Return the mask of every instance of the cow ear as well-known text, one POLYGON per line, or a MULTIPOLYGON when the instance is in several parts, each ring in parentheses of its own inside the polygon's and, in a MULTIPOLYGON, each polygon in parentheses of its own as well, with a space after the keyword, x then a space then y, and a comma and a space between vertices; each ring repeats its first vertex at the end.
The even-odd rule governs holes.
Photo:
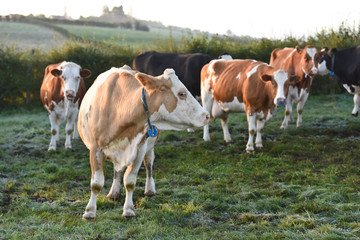
POLYGON ((80 72, 80 76, 84 78, 89 78, 91 75, 91 71, 88 69, 81 69, 80 72))
POLYGON ((300 82, 300 77, 296 75, 290 75, 289 79, 290 85, 295 85, 300 82))
POLYGON ((142 73, 137 73, 136 72, 135 77, 146 90, 151 91, 152 91, 159 88, 159 80, 156 78, 152 76, 142 73))
POLYGON ((60 77, 62 73, 62 71, 58 69, 53 69, 52 71, 51 69, 51 74, 56 77, 60 77))
POLYGON ((261 78, 264 82, 271 81, 272 81, 273 77, 272 75, 265 74, 261 76, 261 78))
POLYGON ((297 46, 295 48, 297 52, 301 52, 302 49, 297 46))

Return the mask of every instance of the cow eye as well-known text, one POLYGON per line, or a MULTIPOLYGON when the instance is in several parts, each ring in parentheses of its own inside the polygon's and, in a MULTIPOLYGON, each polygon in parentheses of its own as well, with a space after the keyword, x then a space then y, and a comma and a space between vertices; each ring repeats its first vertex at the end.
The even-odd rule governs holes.
POLYGON ((183 100, 185 100, 187 96, 187 93, 184 91, 180 91, 178 94, 179 98, 183 100))

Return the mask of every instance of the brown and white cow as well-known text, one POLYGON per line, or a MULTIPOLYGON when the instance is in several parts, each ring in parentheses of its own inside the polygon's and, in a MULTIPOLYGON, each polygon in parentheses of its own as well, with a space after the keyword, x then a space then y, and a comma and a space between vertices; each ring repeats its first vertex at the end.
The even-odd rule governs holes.
POLYGON ((308 98, 312 82, 314 76, 318 74, 318 61, 319 55, 317 49, 314 47, 309 45, 302 49, 298 47, 292 48, 277 49, 273 50, 271 54, 270 65, 276 68, 280 68, 286 70, 289 74, 299 76, 300 80, 295 86, 290 86, 288 95, 287 96, 287 102, 285 108, 285 117, 280 128, 283 129, 287 128, 289 120, 292 120, 292 104, 297 102, 297 111, 298 115, 297 122, 297 128, 302 124, 302 114, 304 106, 308 98))
MULTIPOLYGON (((257 132, 255 144, 257 148, 263 148, 261 134, 262 134, 265 122, 271 118, 275 105, 284 105, 289 84, 296 84, 299 78, 295 76, 289 77, 288 73, 283 70, 279 70, 272 67, 265 63, 253 60, 214 60, 204 66, 201 72, 201 93, 202 103, 205 109, 210 112, 211 118, 220 118, 224 136, 224 140, 228 142, 232 141, 228 128, 228 117, 230 113, 239 112, 245 112, 247 115, 249 138, 245 151, 250 152, 254 151, 253 139, 255 132, 257 132)), ((203 139, 210 142, 209 129, 209 125, 205 125, 203 139)))
MULTIPOLYGON (((91 177, 91 196, 83 217, 87 219, 96 217, 96 199, 104 184, 103 164, 105 159, 110 160, 114 166, 115 173, 121 173, 126 169, 123 179, 126 192, 125 202, 123 208, 123 217, 131 217, 136 215, 132 198, 136 183, 137 174, 144 159, 147 174, 145 192, 150 194, 155 193, 155 186, 151 171, 154 158, 154 147, 159 133, 147 134, 150 125, 162 130, 183 130, 189 127, 201 127, 208 123, 210 117, 180 81, 172 69, 166 69, 162 75, 155 77, 142 73, 136 73, 127 66, 120 68, 112 68, 100 75, 86 93, 80 108, 78 124, 79 133, 84 143, 90 151, 91 177)), ((115 180, 121 179, 116 175, 108 197, 112 197, 120 192, 120 183, 115 180)))
POLYGON ((65 148, 71 148, 71 142, 70 138, 73 127, 74 127, 73 138, 77 138, 78 136, 77 126, 78 112, 81 102, 85 94, 86 90, 84 79, 90 77, 91 71, 87 69, 82 69, 77 63, 63 61, 57 64, 48 65, 45 70, 45 74, 40 91, 40 97, 44 107, 48 110, 51 127, 51 139, 48 150, 56 150, 56 141, 59 140, 59 134, 60 120, 66 120, 66 125, 65 129, 66 135, 65 148))

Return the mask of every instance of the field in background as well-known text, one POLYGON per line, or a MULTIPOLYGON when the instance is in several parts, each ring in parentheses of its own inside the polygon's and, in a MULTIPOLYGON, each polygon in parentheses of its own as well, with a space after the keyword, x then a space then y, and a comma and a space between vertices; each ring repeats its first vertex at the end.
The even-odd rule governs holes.
MULTIPOLYGON (((177 30, 173 30, 156 28, 151 28, 149 32, 130 30, 117 28, 86 26, 59 24, 54 25, 60 27, 79 37, 87 40, 105 42, 127 46, 130 46, 134 48, 139 47, 158 41, 163 41, 168 40, 171 35, 174 41, 180 41, 182 36, 188 33, 177 30)), ((31 24, 15 22, 0 22, 0 45, 6 45, 4 46, 15 45, 22 49, 30 49, 34 48, 38 49, 47 50, 51 48, 61 46, 66 38, 54 30, 41 26, 31 24)))
POLYGON ((279 127, 283 118, 283 108, 279 108, 275 117, 265 125, 263 141, 264 149, 253 154, 245 154, 245 146, 248 138, 245 114, 231 114, 229 127, 234 143, 230 144, 224 143, 219 120, 210 123, 211 142, 203 142, 201 129, 192 134, 185 132, 163 131, 155 148, 154 176, 158 193, 152 198, 143 196, 145 181, 145 169, 140 170, 134 195, 134 201, 137 217, 128 220, 121 217, 125 194, 118 202, 104 198, 112 184, 112 163, 105 163, 105 186, 98 198, 98 215, 95 221, 85 221, 81 218, 90 195, 90 177, 89 152, 80 140, 73 141, 73 150, 64 150, 64 125, 63 123, 57 152, 47 152, 50 136, 50 123, 45 109, 35 107, 28 110, 20 109, 3 111, 0 116, 0 174, 0 238, 7 239, 315 239, 360 239, 360 170, 359 166, 360 146, 360 118, 351 117, 353 102, 350 94, 328 95, 309 96, 304 109, 303 126, 296 129, 294 120, 286 131, 280 131, 279 127))
POLYGON ((64 37, 58 33, 50 29, 44 28, 44 27, 31 24, 12 22, 0 22, 0 45, 5 46, 10 46, 15 45, 22 49, 34 49, 32 48, 47 50, 53 47, 60 45, 64 42, 64 37))

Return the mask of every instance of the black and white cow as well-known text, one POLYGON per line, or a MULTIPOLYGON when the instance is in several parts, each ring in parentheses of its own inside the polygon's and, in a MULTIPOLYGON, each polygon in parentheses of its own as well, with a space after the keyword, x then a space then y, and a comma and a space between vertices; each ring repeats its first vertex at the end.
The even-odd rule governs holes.
POLYGON ((327 67, 325 68, 319 69, 319 74, 324 75, 330 73, 330 75, 336 74, 341 81, 344 87, 349 93, 354 95, 354 107, 352 113, 353 116, 358 116, 358 111, 360 103, 360 46, 341 50, 334 48, 330 50, 325 46, 321 51, 320 64, 327 67))
MULTIPOLYGON (((162 74, 166 68, 170 68, 174 69, 176 74, 190 92, 194 97, 200 97, 200 74, 202 67, 208 63, 215 58, 210 56, 206 54, 198 53, 186 53, 182 54, 170 53, 161 53, 154 51, 148 51, 140 54, 133 60, 133 69, 150 75, 157 76, 162 74)), ((225 53, 218 58, 220 58, 228 60, 233 58, 229 54, 225 53)))

